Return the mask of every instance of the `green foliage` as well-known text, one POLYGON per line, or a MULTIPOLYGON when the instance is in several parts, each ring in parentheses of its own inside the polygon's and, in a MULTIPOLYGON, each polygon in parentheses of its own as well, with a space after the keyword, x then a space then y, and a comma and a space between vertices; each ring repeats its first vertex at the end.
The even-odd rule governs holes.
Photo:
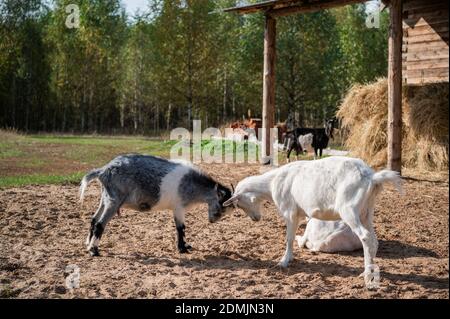
POLYGON ((387 11, 383 11, 380 16, 380 28, 367 28, 366 21, 367 14, 363 5, 354 5, 348 6, 335 10, 335 14, 337 21, 341 49, 343 59, 342 67, 343 81, 347 87, 355 83, 368 83, 379 77, 387 75, 388 34, 389 18, 387 11))
MULTIPOLYGON (((206 126, 216 126, 251 115, 261 117, 264 17, 260 14, 241 16, 221 12, 222 8, 235 6, 239 0, 148 0, 148 10, 131 17, 127 16, 119 0, 54 0, 50 6, 43 0, 3 0, 0 5, 0 127, 11 127, 26 131, 47 131, 155 134, 179 126, 190 127, 193 119, 201 119, 206 126), (66 26, 67 4, 77 4, 80 10, 80 28, 70 29, 66 26)), ((300 125, 321 125, 324 119, 334 113, 343 94, 350 85, 357 82, 369 82, 387 72, 387 12, 381 15, 381 29, 369 29, 365 26, 366 12, 362 4, 314 13, 278 18, 277 119, 283 121, 295 111, 300 115, 300 125)))
POLYGON ((298 112, 300 125, 320 125, 324 118, 330 117, 335 111, 342 92, 336 81, 339 77, 339 69, 342 58, 336 26, 335 18, 329 11, 325 11, 304 15, 293 15, 281 20, 279 24, 279 37, 278 46, 279 54, 278 79, 277 77, 280 119, 285 119, 289 113, 298 112))

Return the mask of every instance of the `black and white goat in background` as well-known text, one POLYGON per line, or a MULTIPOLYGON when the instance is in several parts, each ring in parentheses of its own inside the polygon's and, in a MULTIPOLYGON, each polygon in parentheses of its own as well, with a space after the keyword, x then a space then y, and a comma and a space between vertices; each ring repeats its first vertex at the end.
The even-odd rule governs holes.
POLYGON ((297 156, 302 153, 304 149, 300 146, 299 138, 304 135, 313 134, 312 148, 314 149, 315 157, 322 157, 323 153, 323 149, 328 148, 329 140, 334 138, 333 131, 337 123, 336 117, 331 119, 327 119, 325 123, 324 128, 297 128, 293 130, 286 133, 284 141, 284 148, 287 149, 287 159, 289 163, 291 151, 296 150, 297 156))
POLYGON ((191 248, 185 241, 185 212, 188 207, 197 203, 208 203, 209 222, 217 222, 225 212, 223 203, 232 196, 231 190, 212 179, 190 163, 185 161, 167 160, 159 157, 139 155, 126 155, 117 157, 104 167, 92 171, 83 178, 80 189, 81 201, 83 200, 85 190, 91 181, 98 179, 102 186, 101 202, 98 209, 92 218, 90 231, 86 241, 87 249, 94 257, 99 255, 98 245, 107 224, 119 211, 121 207, 143 212, 168 209, 173 210, 178 237, 178 248, 181 253, 186 253, 191 248))

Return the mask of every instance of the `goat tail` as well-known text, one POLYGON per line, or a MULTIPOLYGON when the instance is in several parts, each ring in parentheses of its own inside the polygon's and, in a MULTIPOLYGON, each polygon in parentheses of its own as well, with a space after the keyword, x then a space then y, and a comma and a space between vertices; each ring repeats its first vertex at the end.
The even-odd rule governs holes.
POLYGON ((103 171, 102 169, 97 169, 93 170, 83 177, 82 181, 81 182, 79 193, 80 193, 80 203, 83 204, 84 199, 85 191, 88 186, 90 182, 98 178, 103 171))
POLYGON ((389 170, 383 170, 379 172, 378 172, 373 175, 372 179, 375 185, 377 185, 381 186, 385 183, 392 183, 400 193, 401 194, 403 194, 402 180, 400 174, 397 172, 389 170))

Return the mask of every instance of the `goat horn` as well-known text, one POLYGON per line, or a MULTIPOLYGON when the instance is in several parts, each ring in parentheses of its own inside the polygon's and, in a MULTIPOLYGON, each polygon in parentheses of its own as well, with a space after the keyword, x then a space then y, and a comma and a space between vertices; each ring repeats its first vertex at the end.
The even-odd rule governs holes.
POLYGON ((234 185, 231 183, 232 192, 234 193, 235 191, 234 185))

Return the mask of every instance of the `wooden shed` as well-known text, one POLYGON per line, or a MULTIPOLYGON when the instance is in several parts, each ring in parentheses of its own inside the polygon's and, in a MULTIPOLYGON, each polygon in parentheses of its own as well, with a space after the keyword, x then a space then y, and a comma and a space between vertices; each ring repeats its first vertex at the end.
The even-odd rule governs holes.
MULTIPOLYGON (((388 66, 388 168, 401 172, 402 136, 402 85, 440 82, 448 82, 449 77, 448 72, 448 0, 382 0, 383 4, 389 7, 390 16, 388 66)), ((347 5, 366 2, 368 0, 270 0, 248 5, 225 9, 225 12, 235 12, 239 14, 246 14, 260 12, 265 13, 263 108, 263 129, 262 146, 263 154, 269 158, 273 152, 269 128, 274 127, 275 101, 276 34, 276 19, 286 15, 312 12, 347 5)))
POLYGON ((449 2, 441 0, 404 0, 403 7, 403 79, 406 84, 412 85, 441 82, 449 82, 449 2))

